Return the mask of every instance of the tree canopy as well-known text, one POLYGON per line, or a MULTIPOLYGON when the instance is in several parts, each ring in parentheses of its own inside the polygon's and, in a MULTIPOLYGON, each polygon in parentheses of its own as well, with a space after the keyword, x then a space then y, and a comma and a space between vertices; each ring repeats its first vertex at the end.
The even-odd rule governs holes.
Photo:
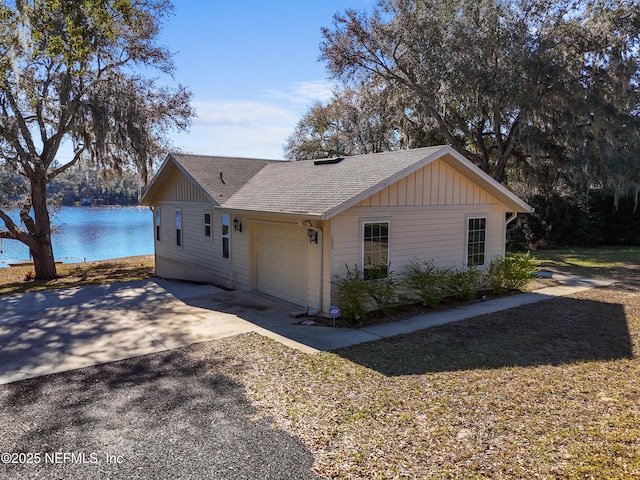
POLYGON ((191 93, 182 86, 172 88, 160 85, 156 78, 146 78, 141 72, 173 73, 171 54, 156 42, 162 20, 173 11, 169 0, 15 0, 14 2, 0 1, 0 166, 26 178, 27 191, 18 204, 21 226, 8 215, 8 194, 0 200, 0 216, 6 228, 0 230, 0 237, 18 240, 27 245, 33 258, 37 278, 51 278, 56 275, 46 194, 47 184, 79 162, 85 162, 106 174, 120 174, 125 166, 135 166, 144 181, 148 176, 152 165, 166 150, 166 134, 169 129, 187 127, 193 114, 190 104, 191 93), (62 161, 58 155, 63 145, 72 151, 70 160, 62 161))
MULTIPOLYGON (((406 142, 386 144, 389 149, 446 142, 499 181, 506 181, 510 175, 539 183, 558 181, 587 184, 599 183, 621 189, 640 184, 640 72, 638 62, 640 42, 640 6, 637 0, 517 0, 511 3, 498 0, 381 0, 369 13, 350 10, 335 16, 333 26, 323 29, 322 57, 333 76, 356 96, 363 85, 366 99, 372 84, 386 94, 379 104, 380 112, 390 107, 396 112, 395 120, 385 125, 406 142)), ((311 137, 304 130, 305 124, 317 114, 312 108, 301 121, 285 151, 294 159, 311 137)), ((329 106, 338 111, 325 120, 325 125, 345 115, 345 108, 334 100, 329 106)), ((336 136, 331 131, 325 143, 336 136)), ((394 138, 386 131, 382 138, 394 138)), ((359 124, 368 124, 360 117, 359 124)))

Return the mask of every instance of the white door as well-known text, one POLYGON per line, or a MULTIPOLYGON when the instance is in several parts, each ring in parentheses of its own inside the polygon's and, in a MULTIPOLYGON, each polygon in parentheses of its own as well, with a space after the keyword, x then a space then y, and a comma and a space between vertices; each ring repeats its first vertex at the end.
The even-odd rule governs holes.
POLYGON ((256 240, 256 289, 260 292, 303 306, 306 304, 306 290, 305 273, 307 238, 306 229, 299 226, 293 226, 286 224, 263 224, 257 223, 256 240))

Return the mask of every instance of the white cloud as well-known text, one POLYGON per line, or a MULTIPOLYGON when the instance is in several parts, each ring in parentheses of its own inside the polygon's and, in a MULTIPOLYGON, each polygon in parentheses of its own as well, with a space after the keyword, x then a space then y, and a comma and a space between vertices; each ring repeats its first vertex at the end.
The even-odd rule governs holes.
POLYGON ((293 83, 289 89, 285 91, 279 90, 267 90, 265 94, 274 99, 283 100, 300 105, 309 106, 316 101, 327 102, 332 96, 332 84, 324 80, 317 81, 297 82, 293 83))
POLYGON ((327 101, 331 96, 331 85, 326 81, 295 82, 287 91, 271 90, 264 92, 264 100, 225 100, 195 101, 193 105, 197 111, 197 115, 189 132, 173 135, 172 139, 175 146, 186 152, 202 154, 236 156, 278 159, 283 158, 283 147, 288 136, 292 133, 307 107, 315 101, 327 101))
POLYGON ((267 122, 285 123, 289 124, 297 122, 297 116, 295 112, 285 107, 268 103, 252 101, 213 101, 204 102, 194 102, 194 106, 198 115, 193 124, 204 125, 242 125, 246 126, 257 125, 267 122))

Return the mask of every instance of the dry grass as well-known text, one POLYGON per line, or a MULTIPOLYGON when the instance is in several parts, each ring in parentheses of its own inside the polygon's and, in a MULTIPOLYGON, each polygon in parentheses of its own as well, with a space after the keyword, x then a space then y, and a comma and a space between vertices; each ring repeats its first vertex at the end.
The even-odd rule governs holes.
POLYGON ((4 294, 19 293, 51 289, 143 279, 152 277, 152 272, 154 268, 154 255, 142 255, 109 260, 81 263, 59 264, 57 268, 59 278, 50 281, 30 280, 25 282, 25 276, 33 272, 33 267, 23 266, 0 268, 0 295, 4 294))
POLYGON ((633 263, 611 262, 621 283, 606 289, 596 289, 568 298, 558 299, 333 352, 306 355, 254 334, 241 336, 201 345, 198 354, 208 361, 212 371, 228 374, 244 385, 263 415, 271 417, 276 425, 300 437, 315 456, 315 471, 326 478, 640 478, 640 286, 633 263))

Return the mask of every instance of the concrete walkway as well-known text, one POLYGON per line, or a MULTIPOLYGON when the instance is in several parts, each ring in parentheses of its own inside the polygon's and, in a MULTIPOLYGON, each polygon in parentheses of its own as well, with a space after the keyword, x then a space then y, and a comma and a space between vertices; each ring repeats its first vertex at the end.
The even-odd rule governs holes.
POLYGON ((386 337, 408 333, 430 327, 612 284, 611 280, 595 280, 552 274, 561 285, 443 311, 431 313, 400 321, 358 329, 348 329, 303 325, 289 315, 296 307, 260 295, 242 292, 227 292, 212 286, 168 281, 159 279, 56 290, 0 297, 0 385, 25 379, 172 349, 191 344, 254 331, 307 353, 341 348, 386 337))

